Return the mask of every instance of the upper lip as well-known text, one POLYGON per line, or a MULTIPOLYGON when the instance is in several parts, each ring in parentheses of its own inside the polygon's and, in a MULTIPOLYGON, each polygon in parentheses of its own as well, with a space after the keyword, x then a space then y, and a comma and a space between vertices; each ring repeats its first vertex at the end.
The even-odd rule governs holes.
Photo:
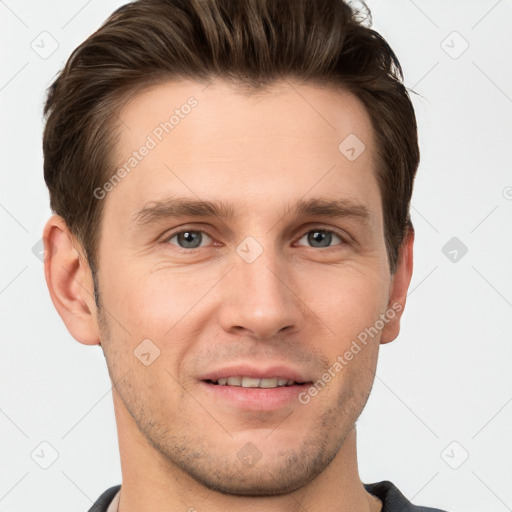
POLYGON ((217 381, 218 379, 238 376, 243 377, 260 378, 258 379, 278 377, 292 380, 298 383, 310 382, 310 380, 304 373, 284 365, 276 365, 264 367, 263 366, 257 367, 253 365, 241 364, 236 365, 232 365, 214 370, 200 377, 200 380, 207 381, 205 380, 217 381))

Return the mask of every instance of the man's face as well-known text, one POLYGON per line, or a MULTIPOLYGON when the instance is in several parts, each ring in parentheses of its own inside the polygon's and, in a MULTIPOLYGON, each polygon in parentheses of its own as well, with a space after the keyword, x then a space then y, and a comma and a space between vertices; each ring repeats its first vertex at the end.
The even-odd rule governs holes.
POLYGON ((384 241, 382 205, 376 178, 376 148, 370 120, 362 104, 352 95, 310 85, 279 83, 267 92, 252 96, 238 93, 225 83, 217 80, 207 87, 190 82, 171 83, 149 89, 134 98, 121 112, 120 137, 116 150, 118 169, 138 151, 137 163, 106 196, 101 231, 98 277, 101 307, 98 324, 110 374, 117 387, 114 391, 118 418, 123 418, 124 435, 143 439, 164 465, 183 471, 208 487, 235 494, 267 494, 288 492, 310 482, 334 459, 365 404, 374 378, 380 333, 369 338, 347 364, 333 368, 361 333, 374 325, 388 307, 391 283, 384 241), (176 201, 208 202, 220 207, 210 215, 206 208, 176 208, 176 201), (331 379, 315 393, 306 392, 330 370, 331 379), (178 108, 173 129, 161 129, 178 108), (239 384, 254 385, 260 376, 262 388, 245 388, 239 384), (296 381, 292 386, 277 386, 283 379, 296 381), (325 205, 336 200, 338 209, 325 205))

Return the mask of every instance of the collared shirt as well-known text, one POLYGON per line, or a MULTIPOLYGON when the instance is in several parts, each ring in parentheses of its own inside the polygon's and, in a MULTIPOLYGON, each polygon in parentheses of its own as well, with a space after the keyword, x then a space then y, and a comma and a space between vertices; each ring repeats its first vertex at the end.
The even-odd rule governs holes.
MULTIPOLYGON (((377 482, 379 483, 368 484, 364 484, 365 489, 370 493, 376 496, 381 500, 383 504, 381 512, 446 512, 440 509, 416 506, 411 503, 398 489, 394 484, 388 481, 377 482)), ((107 489, 98 499, 88 512, 117 512, 120 494, 120 485, 107 489)))
POLYGON ((120 490, 118 490, 111 502, 106 512, 117 512, 120 499, 120 490))

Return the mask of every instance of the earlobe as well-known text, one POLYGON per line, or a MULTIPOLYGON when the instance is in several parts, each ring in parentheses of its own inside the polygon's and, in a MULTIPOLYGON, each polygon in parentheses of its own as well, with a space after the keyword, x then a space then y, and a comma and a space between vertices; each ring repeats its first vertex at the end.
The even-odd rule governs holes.
POLYGON ((71 335, 79 342, 89 345, 100 344, 100 339, 96 321, 94 295, 91 272, 86 259, 74 245, 78 245, 62 217, 54 215, 46 223, 43 233, 45 252, 45 259, 44 264, 46 281, 52 301, 59 314, 71 335))
POLYGON ((386 316, 388 320, 383 329, 380 344, 388 343, 396 339, 400 331, 400 320, 404 310, 408 291, 412 275, 413 267, 413 254, 414 230, 411 226, 400 248, 396 272, 393 277, 386 316))

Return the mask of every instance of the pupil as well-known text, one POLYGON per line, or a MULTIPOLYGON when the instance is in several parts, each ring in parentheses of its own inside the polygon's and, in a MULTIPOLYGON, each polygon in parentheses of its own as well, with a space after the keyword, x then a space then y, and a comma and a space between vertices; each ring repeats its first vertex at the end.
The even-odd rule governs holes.
POLYGON ((312 244, 318 243, 321 245, 316 245, 316 247, 325 247, 329 246, 332 238, 332 234, 324 231, 312 231, 308 236, 308 242, 312 244))
POLYGON ((189 248, 197 248, 200 244, 201 238, 199 233, 195 232, 187 232, 189 231, 179 234, 178 238, 182 247, 189 248))

